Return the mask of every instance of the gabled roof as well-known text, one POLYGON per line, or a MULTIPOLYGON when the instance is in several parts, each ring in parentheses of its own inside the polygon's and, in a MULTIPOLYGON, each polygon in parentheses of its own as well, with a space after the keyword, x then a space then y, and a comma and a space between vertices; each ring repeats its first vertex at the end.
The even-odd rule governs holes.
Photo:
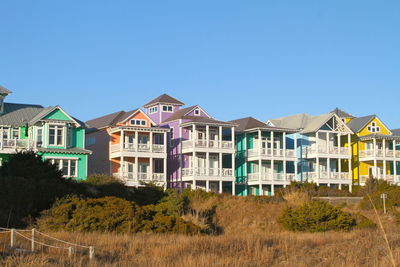
MULTIPOLYGON (((301 130, 301 133, 309 133, 318 131, 324 124, 334 117, 338 118, 338 116, 334 113, 328 113, 320 115, 315 116, 311 116, 303 113, 304 114, 297 114, 290 116, 274 119, 269 120, 273 126, 278 127, 301 130)), ((344 124, 339 118, 338 123, 343 123, 343 126, 350 131, 352 130, 344 124)))
POLYGON ((13 92, 11 92, 11 91, 0 85, 0 95, 7 95, 13 92))
POLYGON ((354 118, 347 123, 347 126, 355 133, 359 132, 360 131, 371 121, 377 116, 375 115, 369 115, 367 116, 354 118))
POLYGON ((147 107, 157 103, 170 104, 181 106, 185 104, 184 103, 166 94, 162 94, 149 102, 142 107, 147 107))
POLYGON ((129 111, 127 112, 117 119, 119 123, 123 123, 125 122, 134 115, 139 112, 140 112, 150 121, 152 125, 156 126, 156 123, 144 112, 139 108, 131 111, 129 111))
POLYGON ((393 136, 400 136, 400 129, 394 129, 392 130, 391 131, 393 136))
POLYGON ((183 108, 179 110, 174 113, 168 118, 161 123, 163 123, 170 122, 176 120, 182 119, 189 113, 197 107, 198 107, 196 104, 195 106, 191 106, 186 108, 183 108))
POLYGON ((182 118, 190 121, 181 124, 181 126, 184 126, 192 124, 201 124, 205 125, 207 124, 212 125, 210 124, 219 125, 235 126, 237 125, 231 122, 227 122, 216 120, 212 118, 196 116, 185 116, 182 118))
POLYGON ((4 103, 4 113, 0 117, 0 125, 19 126, 24 126, 35 117, 39 113, 44 110, 44 107, 40 105, 21 104, 13 103, 4 103))
POLYGON ((114 125, 118 122, 118 119, 126 112, 122 111, 120 111, 106 115, 87 121, 86 122, 87 125, 91 128, 95 128, 100 129, 108 127, 114 125))
POLYGON ((275 127, 268 126, 264 123, 252 117, 247 117, 245 118, 228 121, 230 122, 238 125, 236 129, 237 132, 243 132, 246 130, 257 128, 273 128, 275 127))
POLYGON ((70 120, 76 124, 76 126, 80 126, 85 127, 85 124, 82 125, 81 123, 77 121, 67 113, 59 106, 51 106, 46 108, 45 108, 41 111, 33 118, 29 121, 29 124, 32 125, 43 119, 44 117, 48 115, 52 112, 58 109, 59 110, 63 113, 66 114, 64 115, 70 119, 68 120, 70 120))
POLYGON ((350 114, 338 108, 336 108, 329 113, 333 113, 337 115, 338 117, 343 118, 353 118, 355 117, 350 114))

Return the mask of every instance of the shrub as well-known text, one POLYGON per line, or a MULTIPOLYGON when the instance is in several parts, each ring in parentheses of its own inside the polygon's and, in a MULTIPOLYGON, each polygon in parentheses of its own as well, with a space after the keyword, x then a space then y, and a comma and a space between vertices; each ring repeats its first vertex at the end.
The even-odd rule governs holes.
POLYGON ((376 224, 369 219, 363 215, 359 213, 353 213, 352 216, 355 219, 356 225, 354 228, 358 229, 367 228, 375 228, 376 226, 376 224))
POLYGON ((299 207, 295 208, 288 207, 283 211, 278 220, 283 225, 285 229, 293 231, 310 232, 320 232, 332 230, 338 231, 343 230, 350 230, 355 225, 355 221, 350 214, 346 213, 324 201, 312 200, 299 207))
MULTIPOLYGON (((388 209, 390 209, 394 207, 399 207, 400 205, 400 187, 391 186, 389 187, 383 187, 383 189, 377 191, 369 195, 372 201, 377 209, 383 209, 383 203, 381 197, 382 192, 387 194, 387 198, 385 202, 387 210, 388 209)), ((363 209, 371 209, 373 208, 370 200, 368 196, 364 196, 363 200, 360 203, 360 207, 363 209)))

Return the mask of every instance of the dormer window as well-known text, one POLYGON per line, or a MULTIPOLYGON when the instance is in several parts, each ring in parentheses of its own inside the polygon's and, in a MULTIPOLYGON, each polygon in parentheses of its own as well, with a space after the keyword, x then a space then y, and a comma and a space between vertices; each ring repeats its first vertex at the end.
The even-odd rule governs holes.
POLYGON ((142 126, 146 126, 146 121, 144 120, 132 119, 130 122, 131 125, 142 126))
POLYGON ((154 107, 150 107, 149 110, 149 114, 152 114, 157 112, 158 110, 158 106, 152 106, 154 107))
POLYGON ((61 125, 49 125, 49 145, 52 146, 64 146, 64 127, 61 125))
POLYGON ((200 109, 195 109, 194 112, 195 117, 196 116, 200 116, 200 109))
POLYGON ((173 106, 171 105, 163 105, 162 108, 163 111, 166 112, 173 112, 173 106))

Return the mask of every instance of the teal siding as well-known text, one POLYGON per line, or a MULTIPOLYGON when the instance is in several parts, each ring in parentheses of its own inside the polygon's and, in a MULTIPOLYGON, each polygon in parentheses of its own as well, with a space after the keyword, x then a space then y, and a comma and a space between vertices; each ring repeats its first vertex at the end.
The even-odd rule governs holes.
POLYGON ((55 110, 46 116, 45 115, 45 119, 48 119, 69 121, 71 120, 65 113, 58 109, 55 110))
POLYGON ((42 159, 53 158, 61 157, 66 158, 78 158, 77 162, 78 164, 77 168, 78 174, 76 178, 74 178, 78 180, 82 180, 86 179, 87 175, 87 155, 81 154, 73 154, 61 153, 57 153, 41 152, 40 155, 44 158, 42 159))

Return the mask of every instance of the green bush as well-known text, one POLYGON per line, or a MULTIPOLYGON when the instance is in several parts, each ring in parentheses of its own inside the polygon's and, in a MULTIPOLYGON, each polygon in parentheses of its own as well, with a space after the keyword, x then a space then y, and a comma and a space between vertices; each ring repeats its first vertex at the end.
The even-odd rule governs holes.
POLYGON ((295 208, 288 207, 283 211, 278 220, 283 225, 285 229, 293 231, 310 232, 320 232, 332 230, 339 231, 348 231, 355 225, 355 221, 350 214, 346 213, 326 202, 317 200, 312 200, 299 207, 295 208))
POLYGON ((359 213, 355 213, 351 215, 355 220, 356 224, 355 229, 370 228, 375 228, 376 226, 376 224, 369 219, 363 215, 359 213))
POLYGON ((339 189, 332 188, 325 186, 317 186, 317 184, 308 182, 303 182, 292 181, 290 185, 289 185, 285 188, 281 188, 277 190, 276 191, 276 195, 284 196, 285 194, 296 191, 304 192, 308 194, 309 196, 314 197, 332 197, 351 196, 355 196, 354 194, 350 192, 346 189, 339 190, 339 189))
MULTIPOLYGON (((391 186, 389 187, 385 187, 369 195, 373 203, 377 209, 383 209, 383 202, 381 198, 381 193, 386 193, 387 195, 387 199, 385 200, 386 208, 389 209, 400 206, 400 187, 395 186, 391 186)), ((370 200, 368 196, 364 196, 363 200, 360 203, 360 207, 363 209, 372 209, 373 207, 370 200)))

